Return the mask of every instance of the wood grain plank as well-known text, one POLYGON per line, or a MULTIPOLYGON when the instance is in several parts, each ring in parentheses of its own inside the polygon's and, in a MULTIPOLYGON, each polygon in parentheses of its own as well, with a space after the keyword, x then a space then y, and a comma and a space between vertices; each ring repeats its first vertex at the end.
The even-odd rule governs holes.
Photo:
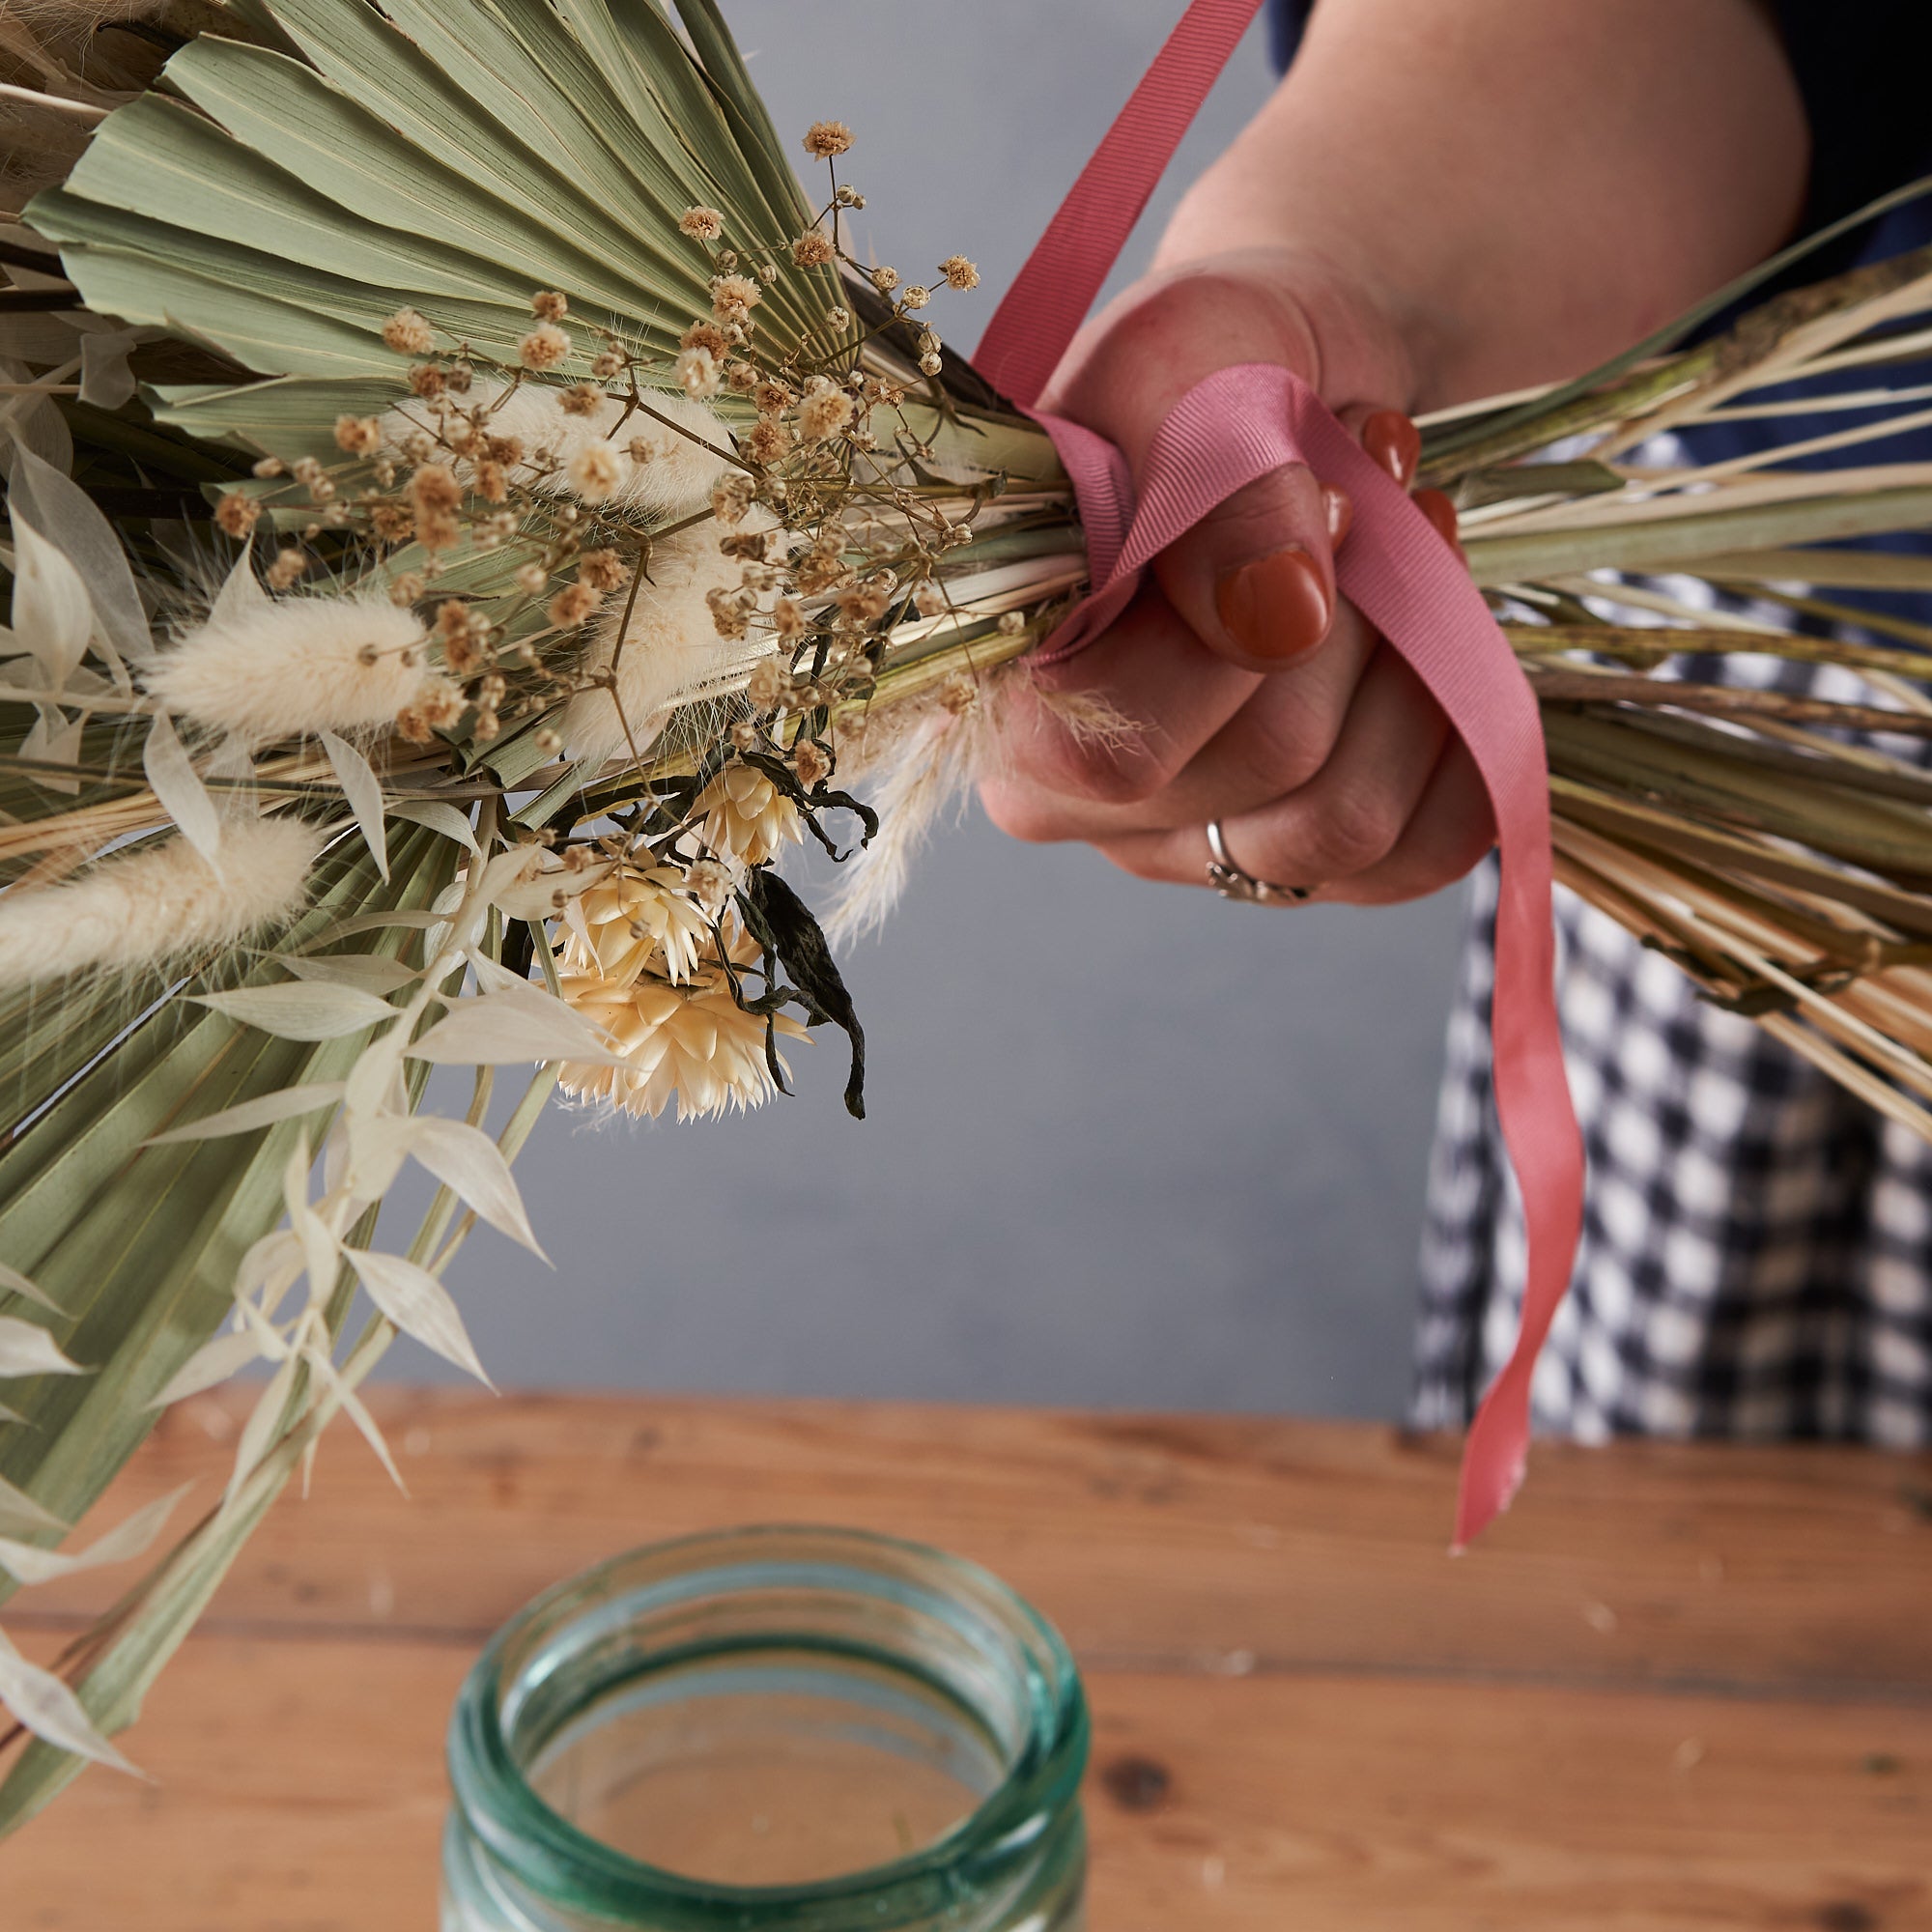
MULTIPOLYGON (((943 1545, 990 1565, 1056 1618, 1085 1661, 1176 1670, 1358 1670, 1895 1698, 1932 1695, 1932 1459, 1814 1447, 1541 1444, 1524 1496, 1468 1559, 1445 1558, 1457 1444, 1355 1425, 864 1405, 469 1395, 384 1390, 377 1403, 414 1498, 400 1498, 353 1434, 330 1438, 310 1499, 278 1507, 216 1601, 210 1629, 384 1629, 472 1646, 537 1591, 605 1556, 652 1539, 736 1521, 817 1520, 858 1524, 943 1545)), ((100 1512, 100 1520, 190 1478, 213 1499, 233 1449, 233 1397, 182 1405, 100 1512)), ((121 1589, 118 1574, 96 1573, 8 1605, 9 1627, 68 1626, 121 1589)))
MULTIPOLYGON (((1099 1932, 1252 1932, 1374 1925, 1381 1932, 1710 1932, 1715 1926, 1786 1932, 1921 1932, 1932 1925, 1932 1710, 1377 1679, 1099 1670, 1089 1684, 1096 1712, 1093 1923, 1099 1932)), ((451 1643, 287 1636, 193 1638, 152 1699, 135 1752, 159 1782, 148 1786, 91 1771, 54 1812, 6 1849, 1 1915, 10 1932, 423 1932, 433 1924, 442 1726, 468 1657, 451 1643)))

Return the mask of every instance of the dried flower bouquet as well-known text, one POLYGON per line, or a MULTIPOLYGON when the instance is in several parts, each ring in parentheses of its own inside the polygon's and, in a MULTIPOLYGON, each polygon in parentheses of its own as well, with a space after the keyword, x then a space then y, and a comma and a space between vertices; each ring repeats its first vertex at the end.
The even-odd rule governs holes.
MULTIPOLYGON (((253 1366, 268 1370, 228 1485, 100 1624, 43 1669, 0 1641, 0 1697, 29 1733, 0 1790, 0 1831, 25 1819, 125 1725, 246 1536, 341 1411, 388 1455, 355 1390, 398 1329, 481 1374, 442 1275, 477 1219, 535 1247, 509 1166, 551 1093, 636 1113, 710 1114, 760 1103, 787 1082, 782 1041, 828 1022, 851 1041, 850 1107, 862 1110, 863 1037, 820 925, 776 867, 808 838, 850 863, 837 930, 889 906, 923 831, 993 753, 1000 712, 1086 580, 1075 504, 1047 440, 943 347, 933 323, 979 279, 958 254, 915 285, 851 257, 840 123, 806 132, 818 196, 806 196, 711 1, 510 0, 46 0, 0 10, 0 105, 18 117, 7 175, 23 204, 0 231, 13 621, 0 648, 0 1059, 10 1109, 0 1185, 0 1577, 8 1590, 150 1549, 170 1513, 159 1506, 75 1553, 63 1541, 167 1405, 253 1366), (379 1218, 409 1161, 440 1186, 412 1236, 379 1218), (419 1109, 435 1065, 473 1069, 467 1120, 419 1109), (498 1135, 484 1130, 499 1066, 528 1083, 498 1135)), ((1713 342, 1673 350, 1699 316, 1579 384, 1459 412, 1429 426, 1428 480, 1457 493, 1469 566, 1492 592, 1547 709, 1561 877, 1861 1094, 1932 1136, 1932 774, 1843 728, 1928 735, 1913 623, 1840 607, 1832 590, 1932 586, 1932 561, 1841 543, 1932 524, 1932 466, 1804 469, 1778 458, 1659 470, 1638 448, 1657 433, 1789 407, 1762 393, 1800 377, 1858 371, 1822 451, 1932 419, 1898 370, 1932 348, 1932 261, 1913 260, 1780 299, 1713 342), (1836 666, 1842 700, 1685 677, 1685 666, 1748 657, 1836 666), (1793 632, 1780 612, 1856 623, 1865 642, 1793 632)))

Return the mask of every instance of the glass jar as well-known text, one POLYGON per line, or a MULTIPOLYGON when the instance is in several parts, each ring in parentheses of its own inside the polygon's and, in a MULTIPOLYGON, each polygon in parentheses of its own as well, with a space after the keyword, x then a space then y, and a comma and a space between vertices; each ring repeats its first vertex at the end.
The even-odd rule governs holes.
POLYGON ((1086 1853, 1078 1792, 1090 1739, 1084 1694, 1067 1649, 1045 1621, 986 1571, 933 1549, 847 1530, 771 1526, 704 1535, 636 1551, 546 1593, 497 1634, 466 1680, 452 1720, 447 1750, 455 1801, 444 1836, 442 1932, 1078 1932, 1086 1853))

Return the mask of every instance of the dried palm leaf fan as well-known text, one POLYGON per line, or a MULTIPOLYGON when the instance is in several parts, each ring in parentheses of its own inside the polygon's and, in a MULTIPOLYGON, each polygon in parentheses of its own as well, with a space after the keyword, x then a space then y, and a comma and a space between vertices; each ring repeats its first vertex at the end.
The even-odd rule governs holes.
MULTIPOLYGON (((176 0, 178 4, 0 7, 0 102, 67 130, 71 168, 0 231, 13 606, 0 669, 0 1577, 23 1585, 150 1547, 163 1509, 75 1553, 60 1546, 168 1403, 258 1362, 270 1370, 221 1497, 89 1634, 43 1668, 0 1643, 0 1695, 28 1731, 0 1791, 0 1831, 32 1814, 124 1725, 261 1516, 340 1410, 386 1453, 355 1391, 398 1327, 476 1366, 441 1274, 475 1217, 531 1240, 508 1165, 553 1088, 640 1112, 756 1104, 783 1082, 779 1038, 824 1020, 860 1036, 819 928, 772 863, 808 835, 855 858, 848 924, 888 902, 923 826, 985 757, 1026 653, 1082 589, 1085 549, 1049 443, 944 349, 929 323, 978 279, 960 256, 917 287, 846 257, 838 177, 807 196, 709 0, 176 0), (412 1158, 440 1184, 412 1238, 378 1220, 389 1182, 412 1158), (432 1064, 475 1070, 467 1122, 416 1111, 432 1064), (497 1066, 541 1066, 497 1141, 483 1131, 497 1066), (348 1332, 358 1283, 378 1314, 348 1332)), ((1699 980, 1921 1132, 1932 1080, 1932 778, 1840 728, 1927 733, 1911 624, 1841 610, 1830 591, 1932 586, 1932 562, 1835 545, 1932 523, 1932 467, 1797 469, 1784 458, 1662 474, 1628 455, 1655 432, 1762 408, 1756 392, 1809 375, 1856 371, 1840 448, 1921 419, 1895 370, 1931 347, 1932 263, 1913 261, 1774 302, 1719 342, 1670 353, 1698 317, 1579 384, 1462 412, 1431 426, 1430 478, 1461 494, 1467 552, 1546 699, 1562 875, 1699 980), (1845 702, 1669 674, 1745 656, 1838 666, 1845 702), (1776 611, 1856 622, 1870 643, 1789 635, 1776 611), (1693 586, 1752 588, 1748 614, 1719 613, 1693 586)), ((806 146, 835 163, 850 136, 824 122, 806 146)))

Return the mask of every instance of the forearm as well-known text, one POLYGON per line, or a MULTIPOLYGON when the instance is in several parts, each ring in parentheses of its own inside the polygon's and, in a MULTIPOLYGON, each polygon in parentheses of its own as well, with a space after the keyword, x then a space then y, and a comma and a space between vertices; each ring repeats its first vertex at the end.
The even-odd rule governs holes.
POLYGON ((1793 232, 1803 202, 1809 151, 1803 107, 1775 28, 1757 0, 1320 0, 1301 54, 1266 107, 1187 197, 1161 248, 1161 268, 1241 248, 1289 249, 1354 286, 1405 344, 1413 409, 1574 374, 1624 347, 1776 247, 1793 232))

